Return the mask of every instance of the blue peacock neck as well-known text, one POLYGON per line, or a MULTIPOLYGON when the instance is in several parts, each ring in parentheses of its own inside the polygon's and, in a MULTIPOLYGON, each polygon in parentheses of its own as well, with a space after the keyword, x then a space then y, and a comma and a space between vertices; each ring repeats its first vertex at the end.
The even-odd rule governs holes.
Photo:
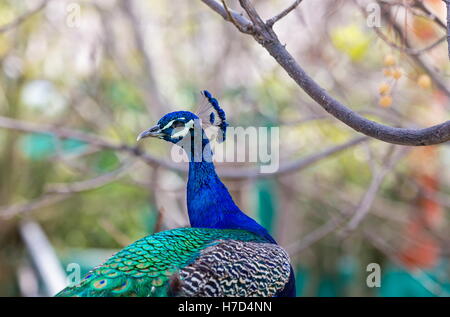
POLYGON ((269 235, 265 228, 258 224, 255 220, 244 214, 234 202, 227 189, 220 179, 215 170, 209 140, 205 137, 202 142, 201 150, 201 154, 195 151, 191 145, 190 151, 186 151, 190 161, 187 188, 187 206, 190 223, 192 227, 226 229, 238 229, 247 230, 255 233, 265 238, 269 241, 275 243, 274 239, 269 235))

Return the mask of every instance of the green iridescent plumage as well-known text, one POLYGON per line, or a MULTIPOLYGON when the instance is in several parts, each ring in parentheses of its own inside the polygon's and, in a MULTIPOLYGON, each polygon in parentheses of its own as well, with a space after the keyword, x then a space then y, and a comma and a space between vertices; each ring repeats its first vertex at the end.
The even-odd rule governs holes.
MULTIPOLYGON (((262 238, 249 232, 241 230, 229 230, 198 228, 181 228, 162 232, 142 238, 115 254, 102 265, 89 272, 78 285, 69 286, 56 296, 169 296, 184 295, 182 286, 184 281, 182 270, 187 267, 196 265, 196 261, 202 258, 203 251, 225 241, 251 242, 263 244, 267 242, 262 238)), ((283 278, 287 280, 289 267, 288 265, 283 274, 283 278)), ((286 281, 280 281, 283 286, 286 281)))

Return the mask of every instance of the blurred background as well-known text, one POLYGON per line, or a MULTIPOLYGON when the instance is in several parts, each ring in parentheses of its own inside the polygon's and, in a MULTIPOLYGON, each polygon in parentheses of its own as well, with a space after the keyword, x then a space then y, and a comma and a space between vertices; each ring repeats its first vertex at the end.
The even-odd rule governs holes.
MULTIPOLYGON (((199 90, 208 89, 219 99, 231 126, 280 126, 280 170, 289 167, 288 172, 263 176, 253 173, 256 163, 217 163, 217 167, 237 204, 266 227, 289 253, 296 271, 298 296, 450 296, 450 144, 416 148, 396 146, 362 136, 324 112, 294 82, 263 48, 200 1, 141 1, 121 0, 75 1, 3 0, 0 4, 0 296, 48 296, 65 287, 65 275, 74 272, 74 263, 80 266, 82 275, 124 246, 153 232, 189 225, 185 200, 186 165, 170 161, 170 145, 154 139, 139 145, 146 155, 133 150, 137 133, 153 125, 163 114, 176 110, 195 110, 200 100, 199 90), (369 287, 366 282, 374 262, 381 268, 381 287, 369 287)), ((369 1, 304 0, 299 7, 274 26, 279 38, 308 73, 333 96, 367 118, 392 126, 425 128, 450 118, 450 65, 447 54, 444 4, 441 0, 369 1)), ((262 17, 271 18, 289 5, 292 1, 254 1, 262 17)), ((229 7, 243 13, 237 2, 228 0, 229 7)))

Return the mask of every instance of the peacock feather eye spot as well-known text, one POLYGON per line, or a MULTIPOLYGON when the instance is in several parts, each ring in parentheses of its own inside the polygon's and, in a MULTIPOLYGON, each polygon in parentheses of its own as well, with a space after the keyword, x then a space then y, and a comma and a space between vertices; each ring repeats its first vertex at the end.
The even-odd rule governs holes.
POLYGON ((94 282, 92 283, 94 284, 92 284, 94 288, 99 289, 100 289, 104 288, 107 284, 107 280, 103 279, 102 280, 98 280, 94 282))
POLYGON ((162 286, 164 282, 164 280, 163 279, 159 277, 160 278, 153 279, 151 283, 152 283, 153 286, 158 287, 162 286))
POLYGON ((119 274, 118 272, 114 271, 112 272, 111 272, 107 274, 106 275, 111 278, 117 277, 119 274))
POLYGON ((115 293, 120 293, 126 291, 129 285, 130 285, 128 281, 123 282, 119 287, 113 289, 112 292, 115 293))

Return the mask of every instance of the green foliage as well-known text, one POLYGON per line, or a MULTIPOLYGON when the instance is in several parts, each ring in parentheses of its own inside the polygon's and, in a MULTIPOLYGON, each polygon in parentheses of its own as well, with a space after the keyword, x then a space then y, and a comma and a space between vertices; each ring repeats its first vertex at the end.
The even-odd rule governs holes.
POLYGON ((106 96, 110 102, 111 107, 115 109, 126 109, 136 111, 142 111, 143 102, 141 98, 139 93, 134 85, 127 81, 119 80, 114 80, 110 81, 105 81, 105 92, 106 96))
POLYGON ((21 149, 25 156, 33 160, 38 160, 47 158, 54 154, 56 148, 56 144, 54 136, 50 134, 32 134, 22 138, 21 149))
POLYGON ((52 156, 55 155, 59 147, 61 154, 71 154, 82 151, 85 148, 86 144, 80 140, 72 139, 68 139, 60 140, 52 134, 48 133, 34 133, 23 136, 21 139, 20 148, 25 157, 31 160, 37 161, 47 159, 52 156))
POLYGON ((277 201, 277 193, 275 184, 275 180, 261 180, 256 183, 256 189, 257 209, 258 213, 259 223, 267 229, 270 234, 274 234, 274 226, 276 223, 276 211, 278 206, 277 201))
POLYGON ((114 151, 110 150, 106 150, 95 153, 91 157, 90 155, 89 162, 96 172, 101 173, 103 173, 117 169, 119 167, 120 163, 119 159, 114 151))
POLYGON ((385 297, 425 297, 446 296, 450 296, 450 283, 444 279, 448 265, 446 260, 442 260, 435 268, 416 272, 410 271, 394 265, 390 265, 384 272, 379 291, 379 295, 385 297))
POLYGON ((350 24, 348 25, 334 28, 331 34, 331 39, 336 48, 341 51, 348 55, 353 61, 361 61, 365 56, 371 44, 371 42, 367 35, 362 30, 357 24, 350 24))

